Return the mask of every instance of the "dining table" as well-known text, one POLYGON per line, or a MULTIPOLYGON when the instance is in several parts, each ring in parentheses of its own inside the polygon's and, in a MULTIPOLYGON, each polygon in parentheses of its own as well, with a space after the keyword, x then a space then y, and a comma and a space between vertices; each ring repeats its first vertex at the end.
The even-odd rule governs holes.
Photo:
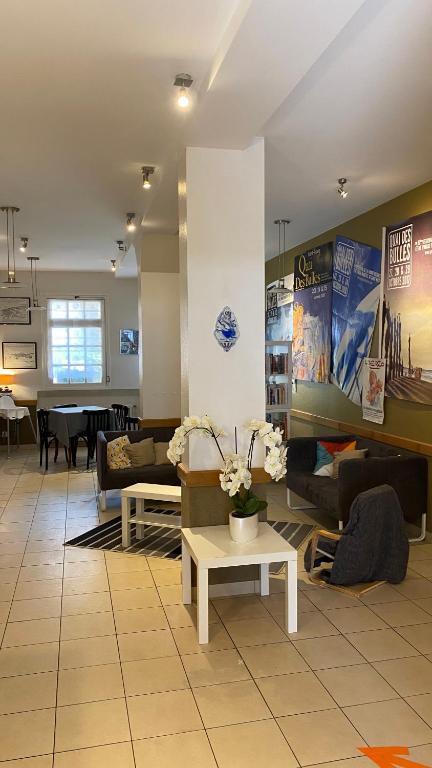
MULTIPOLYGON (((59 442, 69 450, 71 445, 71 439, 85 431, 87 423, 87 417, 83 411, 101 411, 106 410, 106 407, 93 405, 81 405, 72 407, 61 407, 49 409, 48 420, 49 431, 55 434, 59 442)), ((110 408, 109 425, 110 429, 115 429, 116 425, 116 420, 114 411, 110 408)))

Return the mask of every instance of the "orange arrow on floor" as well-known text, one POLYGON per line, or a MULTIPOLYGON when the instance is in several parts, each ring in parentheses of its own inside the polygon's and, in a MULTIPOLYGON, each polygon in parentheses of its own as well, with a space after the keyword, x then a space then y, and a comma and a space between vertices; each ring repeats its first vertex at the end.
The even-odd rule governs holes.
POLYGON ((409 755, 409 749, 405 746, 387 746, 385 747, 373 747, 359 748, 360 753, 361 752, 381 768, 430 768, 430 766, 402 757, 402 755, 409 755))

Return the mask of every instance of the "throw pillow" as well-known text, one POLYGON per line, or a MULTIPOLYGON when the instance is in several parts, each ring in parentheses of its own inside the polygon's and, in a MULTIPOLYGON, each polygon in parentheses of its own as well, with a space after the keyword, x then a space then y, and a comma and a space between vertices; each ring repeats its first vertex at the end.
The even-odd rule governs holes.
POLYGON ((125 451, 130 461, 132 467, 139 467, 149 465, 153 465, 155 462, 155 454, 153 437, 151 437, 135 443, 131 443, 125 447, 125 451))
POLYGON ((168 442, 154 442, 155 460, 155 465, 163 465, 171 463, 167 457, 167 453, 169 444, 168 442))
POLYGON ((128 436, 124 435, 117 438, 107 443, 107 460, 108 468, 114 470, 128 468, 131 466, 131 462, 125 452, 125 449, 130 443, 128 436))
POLYGON ((368 449, 363 449, 359 450, 346 450, 342 452, 336 452, 334 457, 333 468, 333 478, 337 479, 339 476, 339 469, 341 462, 348 460, 355 459, 365 459, 368 453, 368 449))
MULTIPOLYGON (((346 450, 354 450, 356 446, 356 441, 350 441, 343 443, 339 442, 321 441, 317 441, 317 457, 316 464, 314 468, 313 474, 318 474, 322 467, 332 464, 334 455, 336 452, 340 452, 346 450)), ((329 476, 333 476, 331 470, 330 473, 324 473, 329 476)))

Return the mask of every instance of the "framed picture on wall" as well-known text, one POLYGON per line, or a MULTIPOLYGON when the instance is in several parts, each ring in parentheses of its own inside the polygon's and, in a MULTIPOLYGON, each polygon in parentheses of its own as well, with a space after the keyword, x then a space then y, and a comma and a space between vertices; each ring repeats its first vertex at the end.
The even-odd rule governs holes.
POLYGON ((31 313, 29 312, 30 302, 30 298, 26 298, 11 296, 0 296, 0 324, 9 325, 31 325, 31 313))
POLYGON ((121 329, 120 332, 120 355, 138 355, 139 339, 139 334, 138 330, 130 329, 121 329))
POLYGON ((4 369, 37 369, 37 346, 36 342, 2 342, 2 364, 4 369))

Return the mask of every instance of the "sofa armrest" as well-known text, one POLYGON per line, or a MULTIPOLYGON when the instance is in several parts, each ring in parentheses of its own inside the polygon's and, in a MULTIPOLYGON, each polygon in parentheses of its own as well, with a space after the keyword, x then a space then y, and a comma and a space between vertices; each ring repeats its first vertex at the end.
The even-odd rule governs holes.
POLYGON ((97 433, 96 456, 97 475, 98 479, 99 487, 102 490, 106 490, 104 487, 104 479, 106 474, 108 470, 107 459, 107 440, 104 432, 100 431, 97 433))
POLYGON ((426 512, 427 504, 427 486, 428 466, 427 461, 424 457, 418 456, 409 457, 403 456, 394 456, 390 457, 374 457, 357 460, 346 460, 340 464, 338 481, 340 518, 345 524, 348 522, 351 505, 358 494, 382 484, 387 484, 394 488, 398 496, 406 520, 413 523, 418 523, 422 514, 426 512))

